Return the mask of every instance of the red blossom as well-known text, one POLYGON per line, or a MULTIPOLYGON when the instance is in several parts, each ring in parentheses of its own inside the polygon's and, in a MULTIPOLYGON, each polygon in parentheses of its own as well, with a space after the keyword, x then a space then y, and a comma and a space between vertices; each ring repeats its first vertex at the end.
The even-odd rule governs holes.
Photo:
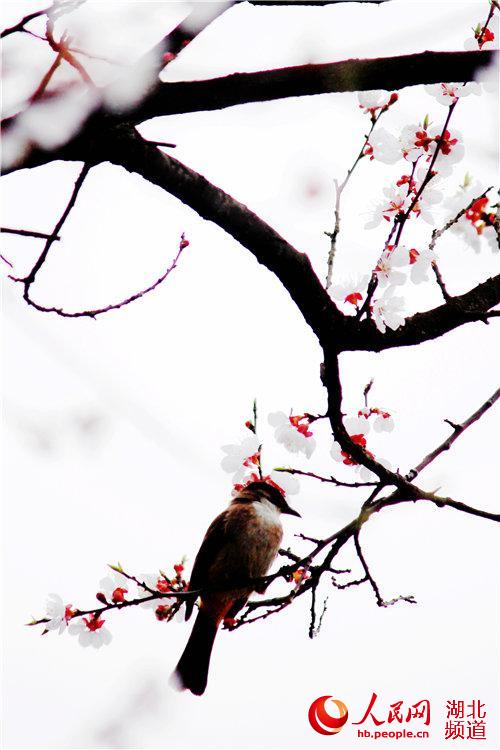
POLYGON ((411 178, 411 175, 402 175, 400 179, 396 183, 398 187, 400 187, 406 184, 408 184, 409 190, 411 192, 415 192, 416 186, 415 180, 411 178))
POLYGON ((171 52, 167 52, 163 54, 162 59, 165 65, 172 61, 177 56, 173 53, 171 52))
POLYGON ((181 563, 174 565, 174 570, 177 576, 179 577, 184 570, 184 565, 181 563))
POLYGON ((479 31, 475 33, 475 35, 479 45, 480 50, 485 43, 495 40, 495 34, 489 28, 482 27, 479 31))
POLYGON ((66 623, 72 618, 75 616, 77 611, 71 609, 72 605, 68 604, 67 606, 66 604, 64 618, 66 622, 66 623))
POLYGON ((357 292, 352 292, 346 296, 344 301, 353 305, 357 307, 360 302, 362 301, 362 297, 361 293, 357 292))
POLYGON ((123 588, 119 587, 113 591, 111 599, 112 598, 113 603, 121 603, 125 601, 125 595, 129 591, 123 588))
POLYGON ((184 234, 182 234, 181 237, 180 245, 179 246, 181 250, 185 248, 190 244, 189 240, 186 239, 184 234))
POLYGON ((290 423, 297 429, 297 431, 306 437, 310 437, 314 434, 308 430, 310 424, 308 418, 304 415, 290 416, 289 419, 290 423), (300 423, 303 422, 303 424, 300 423))
POLYGON ((169 605, 160 605, 155 609, 155 614, 156 618, 160 621, 167 619, 169 615, 171 610, 171 606, 169 605))
POLYGON ((415 248, 411 248, 409 251, 409 259, 410 265, 414 264, 417 260, 420 254, 415 248))
POLYGON ((436 143, 441 143, 441 150, 444 155, 450 155, 452 146, 456 145, 457 141, 457 138, 451 139, 450 132, 447 130, 445 130, 441 138, 437 136, 435 138, 436 143))
POLYGON ((426 152, 428 150, 430 145, 434 140, 435 138, 429 137, 426 130, 422 130, 416 132, 415 146, 423 148, 426 152))
POLYGON ((256 465, 258 466, 260 462, 260 453, 258 452, 251 456, 246 459, 243 463, 244 467, 249 467, 252 465, 256 465))
POLYGON ((475 201, 466 212, 465 215, 466 219, 473 225, 479 235, 483 232, 484 228, 489 225, 493 225, 495 220, 495 214, 487 212, 489 200, 486 196, 475 201))
POLYGON ((167 593, 171 591, 172 590, 171 583, 171 582, 162 577, 161 577, 159 578, 158 578, 156 587, 159 592, 163 593, 167 593))
POLYGON ((105 595, 103 592, 97 592, 96 597, 98 601, 104 604, 106 604, 108 603, 105 595))
POLYGON ((87 628, 91 631, 94 632, 100 629, 103 625, 105 621, 94 614, 89 618, 83 618, 87 628))

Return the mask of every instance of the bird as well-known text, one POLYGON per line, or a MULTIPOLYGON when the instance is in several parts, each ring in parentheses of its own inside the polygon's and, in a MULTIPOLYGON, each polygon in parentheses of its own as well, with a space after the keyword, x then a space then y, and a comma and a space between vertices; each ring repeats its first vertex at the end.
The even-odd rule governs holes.
MULTIPOLYGON (((299 513, 289 506, 282 491, 265 481, 252 481, 237 493, 225 510, 216 517, 208 528, 194 562, 189 589, 199 594, 199 608, 189 639, 172 676, 172 684, 179 690, 188 690, 199 696, 205 692, 213 644, 220 624, 226 618, 233 618, 244 605, 253 591, 264 592, 265 588, 249 581, 264 577, 277 554, 282 540, 283 530, 280 518, 282 513, 300 517, 299 513)), ((195 603, 194 598, 186 601, 185 620, 191 616, 195 603)))

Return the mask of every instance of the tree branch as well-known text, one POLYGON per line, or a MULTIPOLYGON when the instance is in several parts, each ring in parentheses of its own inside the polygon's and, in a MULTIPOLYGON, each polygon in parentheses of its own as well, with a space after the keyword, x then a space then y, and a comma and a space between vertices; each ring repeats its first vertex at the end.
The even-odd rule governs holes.
POLYGON ((352 59, 339 62, 303 65, 253 73, 236 73, 228 76, 207 80, 172 83, 161 83, 138 107, 132 114, 131 121, 136 124, 153 117, 190 112, 216 110, 245 103, 268 101, 284 98, 338 92, 352 92, 365 90, 380 89, 391 91, 418 84, 473 80, 478 69, 489 64, 493 56, 491 52, 485 51, 469 52, 428 52, 384 58, 366 59, 352 59))
POLYGON ((432 451, 412 470, 408 474, 406 478, 411 481, 425 468, 432 462, 442 453, 448 450, 451 446, 464 431, 475 422, 481 418, 485 412, 493 406, 500 396, 500 389, 497 389, 493 395, 488 399, 468 418, 462 424, 454 424, 445 419, 453 428, 453 433, 444 441, 432 451))
MULTIPOLYGON (((208 80, 157 84, 146 98, 133 111, 111 114, 102 108, 90 116, 77 135, 66 144, 51 151, 35 148, 24 156, 16 165, 5 170, 5 174, 24 168, 33 168, 57 159, 70 160, 81 160, 81 146, 92 142, 105 128, 120 127, 126 121, 137 124, 154 117, 191 112, 215 110, 244 103, 269 101, 283 98, 328 93, 380 89, 394 90, 423 83, 472 80, 477 70, 491 62, 493 53, 485 50, 470 52, 430 52, 386 58, 350 60, 333 63, 298 66, 254 73, 238 73, 208 80)), ((20 114, 2 121, 2 129, 14 128, 20 114)))
POLYGON ((346 317, 342 329, 342 339, 338 341, 340 351, 372 351, 379 352, 389 348, 414 345, 437 338, 467 323, 487 320, 489 310, 500 303, 500 274, 486 280, 464 294, 453 297, 440 306, 428 311, 418 313, 406 319, 405 324, 394 331, 388 328, 383 335, 371 320, 358 321, 352 316, 346 317))

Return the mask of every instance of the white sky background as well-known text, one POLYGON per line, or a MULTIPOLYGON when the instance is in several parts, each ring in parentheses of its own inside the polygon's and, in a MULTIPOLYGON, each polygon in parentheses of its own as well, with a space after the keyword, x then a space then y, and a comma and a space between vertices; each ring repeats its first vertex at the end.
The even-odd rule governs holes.
MULTIPOLYGON (((4 281, 4 633, 4 746, 15 748, 365 747, 350 725, 331 741, 311 731, 307 709, 317 696, 329 694, 346 702, 353 720, 360 720, 374 690, 382 719, 390 702, 432 700, 431 739, 413 747, 442 747, 445 700, 478 698, 488 705, 488 739, 480 747, 497 747, 498 641, 498 531, 491 522, 423 504, 386 510, 362 528, 362 545, 385 598, 413 593, 419 602, 378 609, 366 585, 341 592, 322 587, 331 596, 320 637, 307 639, 309 599, 305 596, 280 615, 217 638, 206 695, 175 694, 166 683, 188 636, 188 625, 157 623, 152 611, 131 610, 106 617, 114 642, 98 651, 82 649, 70 636, 45 636, 23 626, 31 615, 43 616, 46 595, 53 590, 81 609, 92 605, 107 563, 119 560, 133 573, 167 570, 185 554, 192 560, 208 523, 224 507, 230 493, 230 477, 220 469, 220 446, 242 438, 254 395, 258 398, 266 468, 287 463, 323 473, 339 470, 329 458, 330 439, 324 422, 315 428, 319 447, 311 460, 296 460, 275 444, 265 416, 272 410, 322 412, 326 394, 319 381, 320 349, 281 284, 229 236, 162 191, 117 167, 102 165, 91 171, 73 212, 31 292, 42 303, 76 310, 113 303, 149 285, 170 263, 183 230, 190 242, 177 269, 155 293, 121 310, 93 320, 64 320, 28 309, 16 284, 4 281)), ((326 273, 327 230, 332 228, 332 179, 345 175, 368 127, 354 94, 337 94, 240 106, 221 111, 159 118, 140 127, 145 137, 176 142, 175 156, 250 207, 311 258, 320 277, 326 273)), ((257 8, 241 5, 224 14, 168 68, 167 80, 199 78, 303 63, 461 48, 473 25, 487 16, 486 2, 405 2, 368 6, 348 3, 326 8, 257 8)), ((372 441, 375 452, 406 472, 449 433, 442 419, 463 420, 494 391, 499 373, 492 326, 476 323, 416 348, 342 355, 345 412, 361 407, 363 386, 374 377, 370 403, 393 412, 397 429, 372 441)), ((498 449, 495 414, 491 411, 421 475, 422 486, 493 511, 499 498, 494 467, 498 449)), ((338 279, 371 269, 385 240, 386 228, 361 230, 381 190, 402 168, 364 162, 344 195, 343 221, 335 268, 338 279)), ((2 225, 51 231, 69 196, 80 165, 56 163, 4 177, 2 225)), ((497 101, 486 95, 461 100, 452 119, 465 139, 466 156, 447 183, 453 192, 467 170, 490 185, 496 180, 497 101)), ((303 520, 285 518, 287 544, 302 550, 292 534, 328 535, 354 517, 365 496, 303 480, 294 504, 303 520)), ((441 270, 452 293, 460 293, 497 271, 498 262, 487 249, 478 256, 450 236, 438 245, 441 270)), ((154 21, 135 34, 143 46, 129 51, 126 34, 121 49, 112 14, 94 24, 116 54, 138 56, 163 36, 182 9, 170 3, 139 3, 142 21, 154 12, 154 21)), ((428 114, 439 124, 447 112, 419 87, 405 90, 382 124, 393 131, 428 114)), ((40 241, 3 235, 3 251, 20 275, 30 269, 41 248, 40 241)), ((408 313, 440 304, 439 289, 433 283, 407 290, 408 313)), ((2 28, 42 5, 6 2, 2 28)), ((41 42, 33 41, 21 62, 46 71, 41 42)), ((351 548, 335 561, 359 574, 351 548)), ((122 10, 126 4, 89 3, 91 11, 122 10)), ((423 234, 408 227, 416 243, 431 234, 425 224, 423 234)))

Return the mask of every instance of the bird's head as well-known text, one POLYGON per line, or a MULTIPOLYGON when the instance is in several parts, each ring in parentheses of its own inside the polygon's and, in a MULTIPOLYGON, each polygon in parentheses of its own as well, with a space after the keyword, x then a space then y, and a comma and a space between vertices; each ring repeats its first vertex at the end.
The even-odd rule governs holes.
POLYGON ((235 499, 240 501, 249 501, 253 502, 266 500, 276 507, 282 513, 301 517, 299 513, 288 505, 284 494, 281 490, 265 481, 255 481, 250 483, 239 492, 235 499))

